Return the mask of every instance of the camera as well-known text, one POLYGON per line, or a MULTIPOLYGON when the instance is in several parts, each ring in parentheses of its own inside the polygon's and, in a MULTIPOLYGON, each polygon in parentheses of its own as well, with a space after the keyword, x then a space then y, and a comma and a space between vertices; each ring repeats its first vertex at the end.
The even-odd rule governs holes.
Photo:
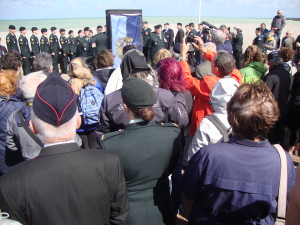
POLYGON ((186 37, 186 43, 194 43, 195 41, 194 36, 190 36, 186 37))

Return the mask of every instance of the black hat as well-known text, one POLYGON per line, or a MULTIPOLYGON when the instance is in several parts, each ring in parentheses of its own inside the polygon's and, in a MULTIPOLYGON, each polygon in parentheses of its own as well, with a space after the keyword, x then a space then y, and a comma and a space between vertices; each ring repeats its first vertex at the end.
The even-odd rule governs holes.
POLYGON ((145 108, 151 106, 152 106, 157 102, 157 98, 155 93, 153 89, 147 82, 143 80, 138 78, 128 77, 124 82, 121 91, 122 98, 124 103, 130 107, 139 108, 145 108))
POLYGON ((153 27, 156 29, 162 28, 162 25, 160 24, 153 27))
POLYGON ((20 27, 19 30, 20 32, 26 30, 26 28, 24 27, 20 27))
POLYGON ((69 34, 73 33, 73 30, 69 30, 68 34, 71 35, 69 34))
POLYGON ((9 25, 9 29, 12 30, 16 30, 16 27, 13 25, 9 25))
POLYGON ((38 28, 36 27, 32 27, 31 30, 32 32, 36 30, 38 30, 38 28))
POLYGON ((268 54, 268 61, 271 62, 280 62, 282 59, 277 51, 274 51, 268 54))
POLYGON ((78 33, 79 34, 83 31, 81 30, 79 30, 78 33))
POLYGON ((103 28, 100 24, 98 27, 97 25, 97 29, 103 28))
POLYGON ((46 28, 42 28, 41 31, 43 33, 47 32, 48 30, 46 28))
POLYGON ((182 23, 178 23, 176 24, 182 26, 182 23))
POLYGON ((70 85, 66 81, 62 79, 58 73, 54 72, 49 74, 46 80, 39 85, 37 89, 36 94, 33 100, 33 110, 37 117, 43 121, 47 123, 55 126, 59 126, 69 121, 75 114, 77 109, 76 96, 70 85))
POLYGON ((51 27, 50 30, 53 31, 58 29, 55 27, 51 27))
POLYGON ((85 27, 84 29, 84 33, 86 31, 88 31, 91 29, 89 27, 85 27))
POLYGON ((61 34, 61 32, 65 32, 65 29, 61 28, 59 31, 61 34))
POLYGON ((165 23, 164 25, 169 25, 169 23, 165 23))

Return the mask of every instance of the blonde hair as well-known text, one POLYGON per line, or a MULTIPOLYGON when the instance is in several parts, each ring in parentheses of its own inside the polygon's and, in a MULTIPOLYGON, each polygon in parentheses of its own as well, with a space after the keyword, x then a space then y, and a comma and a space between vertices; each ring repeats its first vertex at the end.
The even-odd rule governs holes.
POLYGON ((162 60, 166 58, 172 57, 172 55, 170 51, 166 49, 161 49, 155 54, 154 59, 154 63, 157 64, 162 60))
POLYGON ((18 72, 14 70, 1 70, 0 73, 0 97, 5 97, 8 101, 10 97, 10 96, 14 95, 18 87, 18 83, 20 76, 18 72))
POLYGON ((71 78, 71 82, 70 82, 73 89, 76 94, 79 95, 82 88, 82 87, 88 83, 96 84, 96 83, 89 68, 82 58, 78 57, 77 57, 70 62, 68 70, 68 74, 71 78))

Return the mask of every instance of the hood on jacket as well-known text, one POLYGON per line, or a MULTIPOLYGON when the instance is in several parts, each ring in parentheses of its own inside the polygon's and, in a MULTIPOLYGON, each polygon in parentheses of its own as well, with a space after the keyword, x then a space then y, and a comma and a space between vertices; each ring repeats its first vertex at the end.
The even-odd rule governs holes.
POLYGON ((261 74, 265 74, 268 69, 264 66, 264 63, 260 62, 251 62, 253 63, 249 63, 246 67, 250 67, 257 71, 258 72, 263 73, 261 74))
POLYGON ((213 88, 211 92, 210 97, 211 101, 210 102, 214 111, 214 112, 219 113, 226 114, 226 112, 227 104, 236 91, 239 86, 239 84, 235 79, 231 78, 224 78, 219 80, 213 88))

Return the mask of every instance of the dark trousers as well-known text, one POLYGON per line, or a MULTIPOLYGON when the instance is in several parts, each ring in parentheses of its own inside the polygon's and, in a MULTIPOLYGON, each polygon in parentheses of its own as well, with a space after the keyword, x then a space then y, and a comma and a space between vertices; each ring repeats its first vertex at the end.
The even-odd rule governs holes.
POLYGON ((236 50, 234 48, 233 53, 233 55, 236 61, 236 66, 239 70, 240 69, 244 66, 242 66, 243 62, 243 55, 242 51, 236 50))
POLYGON ((96 134, 95 130, 89 130, 91 131, 79 132, 78 131, 78 135, 81 137, 82 141, 82 147, 85 149, 97 149, 98 146, 96 134))
POLYGON ((143 47, 143 53, 145 57, 147 62, 151 61, 150 60, 149 48, 147 47, 143 47))
POLYGON ((62 55, 61 71, 61 73, 66 74, 67 74, 67 69, 68 61, 68 57, 69 56, 65 55, 66 56, 62 55))
POLYGON ((31 71, 31 59, 28 57, 25 58, 27 59, 23 59, 23 66, 22 64, 24 75, 25 75, 29 74, 31 71))
POLYGON ((59 73, 58 66, 59 53, 55 53, 55 55, 52 55, 53 63, 53 70, 57 72, 58 73, 59 73))

